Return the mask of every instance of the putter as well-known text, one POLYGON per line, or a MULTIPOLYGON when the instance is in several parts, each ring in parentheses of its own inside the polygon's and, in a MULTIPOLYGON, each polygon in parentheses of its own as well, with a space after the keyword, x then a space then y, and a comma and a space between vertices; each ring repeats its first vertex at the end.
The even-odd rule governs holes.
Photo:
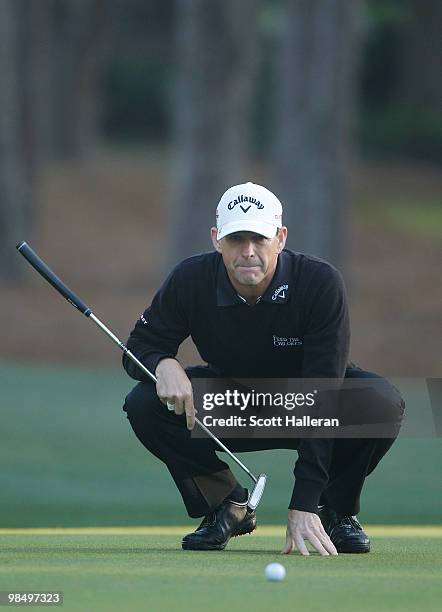
MULTIPOLYGON (((118 338, 114 333, 110 330, 96 317, 92 311, 75 293, 71 291, 35 252, 26 242, 19 242, 16 247, 17 249, 31 265, 46 280, 73 306, 83 314, 94 322, 140 369, 156 383, 157 379, 145 366, 118 338)), ((248 506, 251 510, 255 510, 259 503, 265 487, 267 474, 260 474, 258 478, 202 423, 198 418, 194 418, 196 423, 207 435, 213 439, 216 444, 228 454, 231 458, 251 479, 255 484, 249 495, 248 502, 248 506)))

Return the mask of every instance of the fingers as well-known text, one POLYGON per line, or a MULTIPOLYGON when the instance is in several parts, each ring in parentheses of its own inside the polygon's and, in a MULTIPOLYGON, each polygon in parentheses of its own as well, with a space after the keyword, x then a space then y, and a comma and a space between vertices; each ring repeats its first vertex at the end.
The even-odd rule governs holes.
POLYGON ((322 544, 318 537, 314 534, 310 534, 309 538, 308 538, 313 547, 323 556, 329 556, 329 553, 322 544))
POLYGON ((175 406, 175 413, 178 415, 182 415, 184 412, 184 405, 185 399, 177 395, 175 395, 172 401, 175 406))
POLYGON ((327 535, 325 531, 323 529, 324 533, 320 535, 322 536, 318 536, 322 543, 324 547, 328 552, 330 554, 334 556, 338 556, 338 552, 335 546, 328 535, 327 535))
POLYGON ((188 430, 193 430, 195 423, 195 411, 193 403, 193 396, 192 394, 184 399, 184 411, 186 415, 186 424, 188 430))
POLYGON ((319 537, 312 533, 301 534, 300 532, 295 532, 292 539, 291 535, 286 537, 286 543, 281 553, 284 554, 290 554, 293 549, 293 541, 297 549, 303 556, 307 556, 310 554, 305 543, 305 540, 309 541, 314 548, 323 556, 331 556, 329 555, 337 556, 338 552, 328 536, 324 538, 323 536, 319 537))
POLYGON ((281 549, 281 554, 289 554, 292 552, 293 548, 293 541, 290 535, 287 530, 286 535, 286 541, 284 546, 282 550, 281 549))
POLYGON ((193 405, 193 396, 191 383, 186 373, 178 361, 172 358, 165 358, 159 362, 155 371, 157 379, 156 386, 157 394, 162 403, 166 405, 171 412, 174 411, 176 415, 181 415, 186 414, 186 421, 188 429, 193 429, 195 422, 195 413, 193 405))
POLYGON ((322 556, 338 555, 336 548, 325 531, 317 516, 309 517, 307 513, 300 514, 290 510, 286 533, 286 541, 281 553, 284 554, 289 554, 296 548, 302 556, 309 556, 310 553, 307 547, 306 542, 311 544, 314 549, 322 556))
POLYGON ((175 396, 167 398, 166 402, 169 409, 174 411, 176 415, 181 415, 185 414, 186 418, 186 425, 188 430, 192 430, 195 425, 195 412, 193 401, 193 395, 191 391, 190 393, 176 394, 175 396))
POLYGON ((303 556, 309 556, 309 552, 304 541, 304 539, 301 534, 297 531, 294 538, 296 547, 303 556))
POLYGON ((320 521, 318 526, 320 533, 316 534, 327 551, 332 555, 338 556, 338 552, 335 546, 326 532, 321 522, 320 521))
POLYGON ((169 411, 173 411, 177 415, 186 415, 186 425, 188 430, 192 430, 195 425, 195 418, 196 410, 194 409, 193 396, 191 388, 189 392, 185 391, 166 396, 162 395, 160 399, 162 403, 166 404, 169 411))
POLYGON ((295 546, 303 556, 309 556, 309 552, 305 544, 302 534, 296 528, 293 533, 288 525, 286 532, 286 541, 284 546, 282 550, 281 549, 281 554, 290 554, 293 550, 295 546))
POLYGON ((286 535, 286 542, 284 547, 281 552, 283 554, 291 554, 295 544, 297 550, 304 556, 309 556, 310 554, 304 540, 304 536, 308 540, 317 551, 323 556, 329 556, 330 554, 317 537, 313 534, 303 536, 299 531, 294 534, 294 544, 292 536, 286 535))

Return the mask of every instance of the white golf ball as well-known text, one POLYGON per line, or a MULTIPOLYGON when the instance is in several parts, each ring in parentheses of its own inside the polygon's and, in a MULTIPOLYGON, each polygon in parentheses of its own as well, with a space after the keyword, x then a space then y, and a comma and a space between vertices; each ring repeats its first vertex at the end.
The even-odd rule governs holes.
POLYGON ((271 563, 266 566, 265 570, 265 574, 266 578, 270 581, 281 581, 285 578, 286 574, 286 570, 285 570, 284 566, 279 563, 271 563))

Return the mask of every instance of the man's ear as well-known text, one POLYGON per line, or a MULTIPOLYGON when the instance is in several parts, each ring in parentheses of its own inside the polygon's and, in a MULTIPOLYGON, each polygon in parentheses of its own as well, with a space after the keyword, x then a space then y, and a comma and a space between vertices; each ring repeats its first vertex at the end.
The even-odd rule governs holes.
POLYGON ((217 252, 221 253, 221 248, 218 240, 217 239, 217 228, 213 227, 211 229, 211 236, 212 242, 214 247, 217 252))
POLYGON ((278 255, 284 249, 286 242, 288 232, 287 227, 283 226, 279 229, 277 237, 278 237, 277 250, 278 255))

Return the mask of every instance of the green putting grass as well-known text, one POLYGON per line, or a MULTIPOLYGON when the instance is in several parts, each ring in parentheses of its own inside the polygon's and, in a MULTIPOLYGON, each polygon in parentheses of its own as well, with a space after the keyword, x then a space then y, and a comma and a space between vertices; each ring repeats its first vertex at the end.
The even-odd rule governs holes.
POLYGON ((372 553, 323 558, 315 552, 305 558, 297 554, 282 557, 279 552, 284 540, 284 527, 261 527, 255 535, 233 539, 224 552, 201 552, 181 551, 180 535, 189 527, 129 529, 5 530, 0 530, 0 590, 62 590, 64 594, 63 610, 96 611, 143 610, 222 611, 314 610, 367 611, 439 611, 442 594, 441 568, 442 564, 442 527, 431 527, 367 526, 372 542, 372 553), (273 561, 281 562, 286 568, 288 577, 281 583, 270 583, 264 579, 264 566, 273 561))

